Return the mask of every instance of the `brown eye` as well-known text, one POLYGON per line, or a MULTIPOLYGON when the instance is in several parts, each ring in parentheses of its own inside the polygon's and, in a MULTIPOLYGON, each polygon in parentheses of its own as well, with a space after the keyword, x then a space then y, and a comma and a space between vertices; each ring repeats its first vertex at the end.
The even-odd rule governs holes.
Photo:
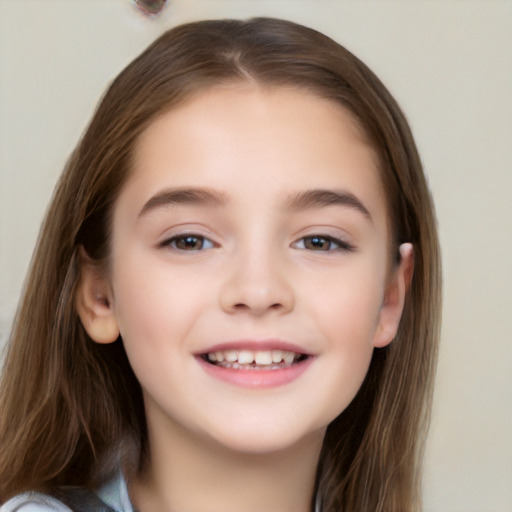
POLYGON ((342 251, 351 251, 355 250, 354 246, 342 240, 328 236, 316 235, 308 236, 301 239, 294 244, 296 248, 319 252, 342 251))
POLYGON ((335 248, 339 248, 333 242, 333 240, 325 237, 316 236, 304 237, 304 248, 309 250, 322 251, 328 251, 332 249, 334 244, 335 248))
POLYGON ((198 251, 211 248, 214 246, 212 241, 202 236, 198 235, 191 234, 182 235, 173 237, 167 240, 160 245, 163 247, 170 247, 177 250, 182 251, 198 251))

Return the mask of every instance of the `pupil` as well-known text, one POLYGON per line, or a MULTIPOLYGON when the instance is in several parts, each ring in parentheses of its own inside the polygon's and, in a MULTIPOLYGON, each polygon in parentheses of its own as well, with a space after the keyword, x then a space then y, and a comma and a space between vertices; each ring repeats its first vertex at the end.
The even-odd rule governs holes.
POLYGON ((327 242, 324 238, 318 237, 312 237, 310 240, 311 245, 315 248, 319 249, 323 249, 326 248, 327 242))
POLYGON ((186 236, 188 237, 184 237, 181 241, 181 244, 182 248, 189 249, 197 249, 201 247, 201 244, 198 238, 193 236, 186 236))

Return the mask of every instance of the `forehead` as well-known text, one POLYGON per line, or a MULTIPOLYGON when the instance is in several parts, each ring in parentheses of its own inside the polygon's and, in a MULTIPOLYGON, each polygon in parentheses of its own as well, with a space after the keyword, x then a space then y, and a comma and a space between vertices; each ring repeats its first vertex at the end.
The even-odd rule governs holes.
POLYGON ((253 84, 227 84, 201 92, 162 114, 143 132, 135 147, 132 172, 127 185, 139 197, 132 200, 140 202, 166 187, 191 187, 206 186, 232 192, 242 200, 258 200, 269 194, 283 195, 314 188, 345 188, 381 209, 385 202, 376 155, 353 115, 333 101, 321 98, 303 89, 288 87, 263 87, 253 84))

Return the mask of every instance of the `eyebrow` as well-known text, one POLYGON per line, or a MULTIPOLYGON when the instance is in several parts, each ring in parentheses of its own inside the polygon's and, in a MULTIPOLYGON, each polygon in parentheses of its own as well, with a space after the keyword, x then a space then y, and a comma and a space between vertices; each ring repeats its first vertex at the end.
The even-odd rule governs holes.
POLYGON ((187 204, 196 205, 200 205, 221 206, 227 202, 224 194, 207 188, 176 188, 174 189, 167 189, 151 197, 143 206, 139 214, 139 218, 152 210, 163 207, 187 204))
POLYGON ((347 191, 339 190, 315 189, 297 193, 288 200, 286 205, 289 210, 298 210, 319 207, 324 207, 334 205, 344 206, 358 211, 370 220, 372 220, 370 212, 358 198, 353 194, 347 191))
MULTIPOLYGON (((225 194, 208 188, 195 188, 183 188, 167 189, 151 197, 144 205, 139 214, 139 218, 152 210, 163 207, 188 204, 193 205, 221 206, 227 204, 227 198, 225 194)), ((339 190, 315 189, 300 192, 289 197, 285 204, 285 208, 289 210, 299 210, 317 207, 323 207, 337 205, 351 208, 358 211, 370 220, 373 220, 368 210, 360 200, 353 194, 347 191, 339 190)))

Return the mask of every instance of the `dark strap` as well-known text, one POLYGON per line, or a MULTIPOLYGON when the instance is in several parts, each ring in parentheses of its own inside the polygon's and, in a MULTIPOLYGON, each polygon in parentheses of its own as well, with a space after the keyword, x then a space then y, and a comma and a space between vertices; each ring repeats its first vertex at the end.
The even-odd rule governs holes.
POLYGON ((74 512, 116 512, 113 508, 109 506, 100 499, 94 491, 78 487, 62 487, 56 497, 74 512))

